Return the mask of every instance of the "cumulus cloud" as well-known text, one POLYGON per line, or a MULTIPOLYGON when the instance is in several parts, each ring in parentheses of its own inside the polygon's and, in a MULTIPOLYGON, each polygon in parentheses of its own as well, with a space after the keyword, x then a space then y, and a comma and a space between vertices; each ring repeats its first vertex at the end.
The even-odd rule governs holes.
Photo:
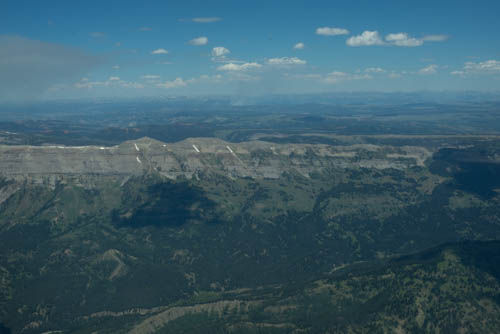
POLYGON ((153 55, 163 54, 167 54, 169 53, 166 49, 162 48, 160 48, 155 50, 154 50, 150 53, 153 55))
POLYGON ((298 42, 300 43, 295 44, 293 48, 293 49, 297 50, 301 50, 305 48, 305 44, 301 42, 298 42))
POLYGON ((174 88, 183 87, 187 86, 188 83, 181 78, 179 77, 172 81, 166 81, 162 83, 160 83, 156 85, 157 87, 169 89, 174 88))
POLYGON ((298 58, 296 57, 283 57, 279 58, 272 58, 267 60, 267 63, 271 65, 301 65, 306 64, 306 61, 298 58))
POLYGON ((218 67, 217 70, 222 71, 232 71, 236 72, 240 71, 244 71, 252 69, 256 69, 262 67, 262 65, 254 62, 251 62, 247 63, 238 64, 234 63, 229 63, 218 67))
POLYGON ((438 65, 434 64, 429 65, 419 70, 418 73, 422 75, 429 75, 436 74, 437 72, 438 65))
POLYGON ((213 57, 223 57, 228 54, 231 53, 229 52, 231 51, 224 47, 214 47, 211 53, 213 57))
POLYGON ((423 42, 422 40, 411 37, 406 33, 391 33, 393 34, 388 34, 385 38, 385 40, 389 43, 393 45, 399 46, 410 47, 415 47, 420 46, 424 43, 423 42))
POLYGON ((349 31, 347 29, 331 27, 320 27, 316 29, 316 34, 320 35, 329 36, 345 35, 349 34, 349 31))
POLYGON ((349 38, 346 42, 347 45, 355 47, 360 46, 386 45, 404 47, 415 47, 422 46, 426 42, 438 42, 445 41, 449 36, 443 35, 427 35, 422 38, 417 38, 409 36, 408 34, 403 32, 397 33, 391 33, 386 35, 384 41, 381 37, 378 31, 364 31, 361 35, 353 36, 349 38))
POLYGON ((143 32, 152 31, 152 28, 151 27, 143 26, 145 27, 141 27, 140 26, 139 31, 143 32))
POLYGON ((116 70, 120 69, 120 66, 119 65, 115 65, 112 67, 115 71, 116 70))
POLYGON ((219 17, 197 17, 192 19, 192 22, 199 23, 212 23, 216 22, 221 21, 221 18, 219 17))
POLYGON ((364 46, 380 45, 384 45, 384 43, 379 34, 378 31, 364 31, 361 35, 353 36, 348 39, 347 38, 346 44, 353 47, 364 46))
POLYGON ((100 58, 86 53, 80 50, 56 44, 37 41, 17 36, 5 35, 0 35, 0 100, 18 100, 32 99, 42 94, 52 86, 59 84, 71 83, 104 61, 100 58))
POLYGON ((427 35, 422 38, 422 41, 429 42, 439 42, 446 41, 449 37, 450 36, 440 34, 442 35, 427 35))
POLYGON ((208 42, 208 38, 204 36, 200 37, 198 37, 193 39, 189 41, 189 44, 196 46, 206 45, 208 42))
POLYGON ((107 80, 112 81, 119 81, 120 79, 121 78, 116 76, 112 76, 107 80))

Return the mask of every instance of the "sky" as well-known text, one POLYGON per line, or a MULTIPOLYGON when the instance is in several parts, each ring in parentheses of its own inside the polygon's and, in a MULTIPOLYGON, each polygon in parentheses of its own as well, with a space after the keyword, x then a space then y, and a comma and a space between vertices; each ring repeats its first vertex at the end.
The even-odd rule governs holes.
POLYGON ((0 9, 0 101, 15 101, 69 98, 228 95, 304 94, 324 92, 394 91, 500 91, 500 2, 491 0, 463 1, 457 0, 383 1, 244 1, 240 0, 224 1, 112 1, 50 1, 3 0, 0 9))

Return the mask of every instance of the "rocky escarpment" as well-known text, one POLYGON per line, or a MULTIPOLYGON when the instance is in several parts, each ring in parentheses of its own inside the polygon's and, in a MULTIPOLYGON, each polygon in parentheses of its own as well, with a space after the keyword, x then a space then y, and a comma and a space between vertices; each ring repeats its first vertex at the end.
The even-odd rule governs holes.
POLYGON ((203 173, 212 172, 223 173, 229 177, 278 178, 285 172, 296 172, 308 177, 313 173, 335 168, 348 168, 404 169, 423 164, 432 153, 421 147, 398 147, 367 145, 337 146, 300 144, 277 144, 258 141, 239 143, 230 143, 214 138, 193 138, 172 144, 168 144, 148 138, 143 138, 138 140, 125 142, 117 146, 109 147, 84 146, 80 147, 54 146, 0 146, 0 173, 7 179, 28 179, 38 182, 45 180, 71 176, 75 177, 94 176, 120 176, 124 177, 142 174, 149 171, 155 171, 171 179, 182 178, 203 177, 203 173))

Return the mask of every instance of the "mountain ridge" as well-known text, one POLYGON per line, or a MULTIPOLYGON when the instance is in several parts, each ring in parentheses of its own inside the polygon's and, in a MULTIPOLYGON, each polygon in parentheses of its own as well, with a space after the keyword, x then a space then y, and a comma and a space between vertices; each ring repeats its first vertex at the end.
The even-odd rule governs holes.
POLYGON ((421 147, 397 147, 362 144, 343 146, 334 146, 322 144, 279 144, 259 141, 232 143, 213 138, 191 138, 171 144, 145 137, 138 140, 127 141, 119 145, 110 147, 94 146, 0 146, 0 173, 6 177, 21 178, 25 175, 30 175, 36 179, 36 175, 121 175, 126 176, 137 175, 153 170, 172 179, 180 177, 191 178, 203 171, 222 171, 233 177, 270 178, 278 178, 285 172, 296 171, 307 177, 312 173, 331 168, 346 168, 405 169, 417 166, 423 166, 425 162, 432 154, 428 149, 421 147))

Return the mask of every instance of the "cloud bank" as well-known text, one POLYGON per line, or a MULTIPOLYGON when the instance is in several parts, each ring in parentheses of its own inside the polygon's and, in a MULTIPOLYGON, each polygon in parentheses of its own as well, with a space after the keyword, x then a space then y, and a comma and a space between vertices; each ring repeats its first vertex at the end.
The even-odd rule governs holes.
POLYGON ((101 58, 86 53, 80 50, 52 43, 48 43, 10 35, 0 35, 0 100, 13 101, 35 99, 55 85, 67 83, 74 80, 95 67, 103 63, 101 58))

